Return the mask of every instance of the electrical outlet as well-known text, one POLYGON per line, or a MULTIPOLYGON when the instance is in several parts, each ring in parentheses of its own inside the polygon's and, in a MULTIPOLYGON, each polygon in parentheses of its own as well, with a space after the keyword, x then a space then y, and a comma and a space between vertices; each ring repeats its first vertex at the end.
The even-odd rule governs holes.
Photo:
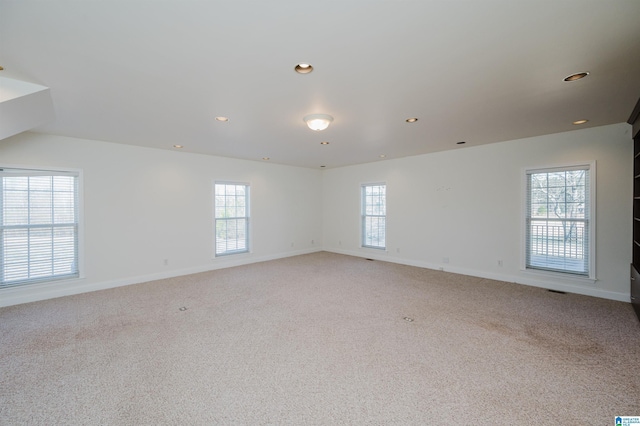
POLYGON ((497 263, 499 267, 502 267, 503 266, 503 262, 502 260, 498 260, 497 263))
POLYGON ((311 243, 312 245, 316 243, 315 242, 312 238, 311 243))

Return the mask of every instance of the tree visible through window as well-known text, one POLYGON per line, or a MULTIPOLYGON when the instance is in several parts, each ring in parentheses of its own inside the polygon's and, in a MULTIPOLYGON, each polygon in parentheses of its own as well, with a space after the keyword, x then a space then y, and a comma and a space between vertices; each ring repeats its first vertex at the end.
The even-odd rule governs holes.
POLYGON ((362 246, 371 248, 386 249, 386 184, 380 184, 368 185, 362 185, 362 246))
POLYGON ((78 173, 73 173, 18 169, 0 169, 0 287, 57 279, 79 277, 78 259, 78 173))
POLYGON ((248 240, 249 230, 249 186, 245 184, 223 183, 215 183, 215 255, 223 255, 248 252, 249 246, 248 240))
POLYGON ((590 276, 590 235, 592 235, 590 212, 590 166, 583 166, 531 171, 527 171, 526 257, 526 267, 532 269, 541 269, 590 276))

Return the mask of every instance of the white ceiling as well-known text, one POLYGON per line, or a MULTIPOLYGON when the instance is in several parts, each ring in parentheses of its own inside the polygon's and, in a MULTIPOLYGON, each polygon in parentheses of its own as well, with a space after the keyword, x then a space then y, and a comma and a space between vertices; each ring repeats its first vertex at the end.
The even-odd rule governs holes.
POLYGON ((34 130, 41 132, 165 149, 181 143, 183 151, 247 159, 316 168, 380 161, 382 153, 388 159, 572 130, 574 120, 590 119, 584 127, 626 122, 640 94, 640 0, 384 0, 295 1, 193 0, 0 0, 0 63, 3 76, 50 87, 57 119, 34 130), (307 129, 301 118, 310 113, 327 113, 335 118, 329 129, 318 133, 307 129), (314 72, 304 75, 294 73, 294 66, 302 61, 314 65, 314 72), (561 81, 566 75, 589 70, 588 78, 570 83, 561 81), (229 123, 216 122, 214 116, 229 116, 229 123), (418 117, 416 124, 405 123, 408 117, 418 117))

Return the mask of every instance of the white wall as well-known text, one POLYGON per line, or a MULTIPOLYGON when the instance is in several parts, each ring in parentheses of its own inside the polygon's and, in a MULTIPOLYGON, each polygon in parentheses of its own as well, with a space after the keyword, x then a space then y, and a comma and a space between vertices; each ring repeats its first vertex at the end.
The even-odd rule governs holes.
POLYGON ((104 288, 310 252, 320 250, 322 236, 321 195, 321 171, 252 161, 239 160, 33 133, 25 133, 0 141, 0 166, 50 167, 79 169, 83 171, 84 195, 84 278, 65 282, 55 282, 5 289, 0 292, 0 306, 36 300, 104 288), (251 254, 213 258, 213 180, 248 182, 251 186, 251 254))
POLYGON ((632 143, 629 124, 619 124, 475 147, 463 147, 444 152, 327 170, 323 173, 323 198, 324 250, 485 277, 625 301, 629 302, 629 265, 631 261, 632 197, 632 143), (596 281, 565 279, 521 270, 523 238, 523 194, 522 179, 523 169, 592 161, 596 161, 597 189, 596 281), (360 248, 360 184, 387 182, 387 251, 360 248), (502 260, 503 266, 498 266, 498 260, 502 260))

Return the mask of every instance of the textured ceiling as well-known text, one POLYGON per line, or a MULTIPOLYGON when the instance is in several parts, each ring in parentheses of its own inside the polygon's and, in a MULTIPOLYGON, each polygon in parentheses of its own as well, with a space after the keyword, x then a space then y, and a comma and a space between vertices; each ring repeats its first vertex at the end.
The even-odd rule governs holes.
POLYGON ((626 121, 640 94, 640 0, 496 0, 444 1, 422 0, 261 1, 119 0, 70 1, 0 0, 0 61, 2 76, 47 86, 51 91, 56 119, 34 131, 165 149, 181 144, 183 151, 247 159, 308 167, 335 167, 420 154, 577 129, 573 120, 590 119, 582 128, 626 121), (334 121, 326 131, 314 132, 305 127, 302 117, 315 112, 333 115, 334 121), (304 75, 294 73, 294 66, 302 61, 314 65, 314 72, 304 75), (588 78, 570 83, 561 81, 566 75, 589 70, 588 78), (229 116, 229 123, 216 122, 214 116, 229 116), (418 117, 417 123, 405 123, 408 117, 418 117))

